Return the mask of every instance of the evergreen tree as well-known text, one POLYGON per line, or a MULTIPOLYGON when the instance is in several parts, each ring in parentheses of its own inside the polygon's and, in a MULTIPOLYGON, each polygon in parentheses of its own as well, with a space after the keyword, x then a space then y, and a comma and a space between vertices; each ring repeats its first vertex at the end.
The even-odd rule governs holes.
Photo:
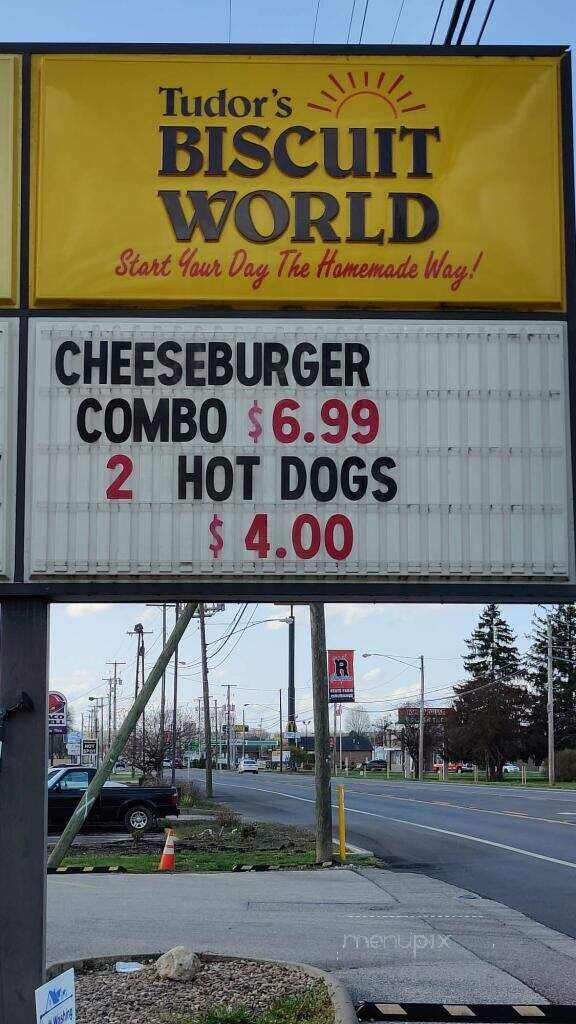
POLYGON ((502 767, 506 761, 519 755, 524 748, 528 710, 528 694, 525 686, 517 683, 521 676, 521 661, 515 637, 496 605, 490 604, 483 609, 477 626, 466 643, 468 654, 464 656, 464 666, 469 679, 455 688, 456 697, 453 711, 446 723, 446 746, 451 757, 469 759, 479 765, 485 765, 489 778, 502 779, 502 767))
MULTIPOLYGON (((555 747, 559 749, 576 748, 576 604, 557 606, 551 614, 552 626, 554 716, 555 747)), ((548 614, 541 612, 535 612, 530 635, 531 645, 525 659, 525 674, 531 688, 531 704, 528 723, 527 750, 538 762, 547 755, 547 706, 548 614)))

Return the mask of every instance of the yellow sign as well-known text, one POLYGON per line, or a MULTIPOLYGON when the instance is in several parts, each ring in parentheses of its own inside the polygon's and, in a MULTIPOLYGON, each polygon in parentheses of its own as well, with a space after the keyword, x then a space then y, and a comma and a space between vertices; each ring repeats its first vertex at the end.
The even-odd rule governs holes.
POLYGON ((521 57, 221 56, 51 55, 34 59, 36 178, 31 304, 53 304, 297 306, 368 306, 406 308, 506 306, 562 310, 564 290, 558 59, 521 57))
POLYGON ((10 55, 0 55, 0 305, 7 306, 16 304, 18 279, 17 222, 19 131, 18 105, 17 100, 19 89, 20 58, 10 55))

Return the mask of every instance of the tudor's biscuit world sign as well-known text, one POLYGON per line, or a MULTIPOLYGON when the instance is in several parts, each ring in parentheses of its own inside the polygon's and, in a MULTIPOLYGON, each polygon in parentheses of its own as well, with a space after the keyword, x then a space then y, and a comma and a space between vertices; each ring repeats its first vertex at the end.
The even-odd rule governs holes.
POLYGON ((499 307, 553 310, 564 309, 558 61, 553 58, 251 55, 172 56, 166 55, 42 55, 34 58, 33 193, 35 238, 31 250, 31 305, 199 305, 416 308, 499 307))

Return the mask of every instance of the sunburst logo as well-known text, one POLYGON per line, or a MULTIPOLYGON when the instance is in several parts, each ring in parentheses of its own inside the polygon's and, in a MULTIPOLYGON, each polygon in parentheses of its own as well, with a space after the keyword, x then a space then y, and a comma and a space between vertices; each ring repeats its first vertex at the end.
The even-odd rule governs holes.
POLYGON ((320 90, 322 101, 317 102, 309 101, 307 107, 329 113, 337 118, 349 102, 360 96, 372 96, 385 103, 395 116, 425 109, 426 103, 414 103, 413 91, 406 88, 404 74, 393 75, 384 71, 374 71, 365 70, 341 72, 337 75, 332 72, 328 74, 329 84, 327 88, 320 90))

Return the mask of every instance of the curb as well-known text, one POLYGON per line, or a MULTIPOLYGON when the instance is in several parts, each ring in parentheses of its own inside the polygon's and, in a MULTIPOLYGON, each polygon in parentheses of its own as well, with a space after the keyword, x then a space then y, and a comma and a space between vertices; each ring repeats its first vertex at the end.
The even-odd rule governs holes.
MULTIPOLYGON (((279 964, 293 970, 300 970, 312 977, 323 981, 328 991, 334 1010, 334 1024, 358 1024, 357 1014, 351 998, 345 986, 331 974, 319 968, 303 963, 252 957, 229 956, 206 952, 197 952, 198 957, 204 962, 245 962, 273 964, 279 964)), ((73 968, 80 970, 85 967, 96 968, 113 964, 120 958, 129 961, 136 960, 145 962, 157 959, 162 953, 147 953, 141 954, 119 954, 112 956, 89 957, 70 961, 48 963, 46 971, 46 980, 50 981, 64 971, 73 968)))
POLYGON ((47 868, 47 875, 64 874, 81 874, 85 873, 89 874, 120 873, 127 873, 126 867, 116 865, 110 866, 69 866, 54 868, 47 868))

